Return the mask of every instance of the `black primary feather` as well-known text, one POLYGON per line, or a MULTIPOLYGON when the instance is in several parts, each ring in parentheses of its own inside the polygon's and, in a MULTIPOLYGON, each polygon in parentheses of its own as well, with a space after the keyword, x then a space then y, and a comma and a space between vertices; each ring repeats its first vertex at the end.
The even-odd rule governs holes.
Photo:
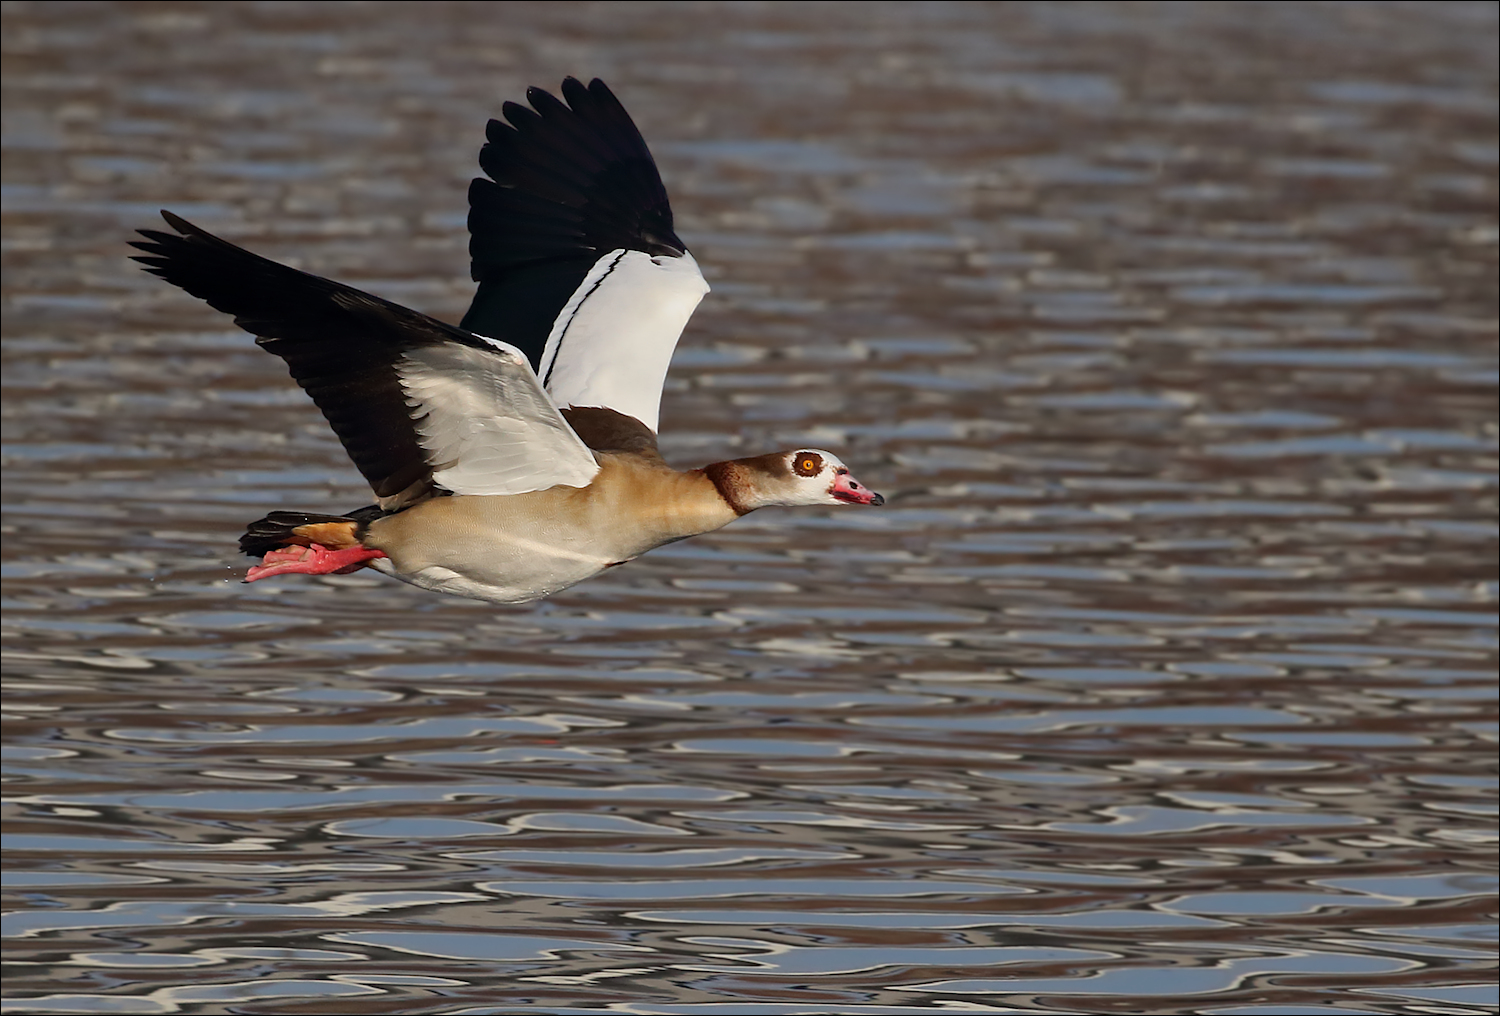
POLYGON ((432 466, 427 462, 394 364, 404 350, 419 346, 455 342, 493 351, 483 340, 420 313, 344 285, 263 258, 215 236, 164 210, 162 216, 178 235, 156 230, 140 230, 146 240, 131 243, 148 255, 135 257, 147 270, 233 317, 236 325, 257 336, 256 343, 285 360, 295 381, 311 396, 378 497, 393 509, 432 493, 432 466))
POLYGON ((639 250, 654 255, 679 256, 687 249, 674 232, 672 214, 664 185, 646 143, 625 109, 602 81, 595 78, 587 87, 571 76, 562 82, 562 100, 539 88, 527 89, 531 108, 508 102, 502 108, 507 121, 490 120, 479 164, 490 179, 474 178, 469 190, 471 274, 480 286, 461 326, 469 331, 503 340, 521 349, 537 370, 549 334, 558 315, 600 257, 617 249, 639 250))

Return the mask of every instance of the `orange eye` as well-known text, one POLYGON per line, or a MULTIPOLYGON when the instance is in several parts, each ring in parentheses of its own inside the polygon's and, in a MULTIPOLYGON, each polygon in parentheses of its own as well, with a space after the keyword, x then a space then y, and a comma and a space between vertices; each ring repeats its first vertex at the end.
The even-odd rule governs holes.
POLYGON ((800 471, 807 473, 815 472, 817 467, 815 462, 810 458, 804 458, 801 462, 799 466, 800 471))

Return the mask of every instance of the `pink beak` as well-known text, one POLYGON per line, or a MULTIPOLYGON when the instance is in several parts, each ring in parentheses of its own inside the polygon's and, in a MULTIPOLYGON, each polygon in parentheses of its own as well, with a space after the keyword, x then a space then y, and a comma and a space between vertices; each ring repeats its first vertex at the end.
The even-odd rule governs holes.
POLYGON ((877 506, 882 505, 885 499, 880 494, 870 490, 855 480, 847 470, 841 470, 836 475, 831 491, 832 496, 839 500, 850 503, 877 506))

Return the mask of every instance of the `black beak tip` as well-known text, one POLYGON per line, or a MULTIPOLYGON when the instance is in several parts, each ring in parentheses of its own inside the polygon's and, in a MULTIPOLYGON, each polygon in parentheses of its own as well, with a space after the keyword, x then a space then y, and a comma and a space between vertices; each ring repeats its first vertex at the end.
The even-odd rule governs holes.
POLYGON ((873 506, 882 506, 885 502, 885 498, 880 493, 874 493, 870 504, 873 506))

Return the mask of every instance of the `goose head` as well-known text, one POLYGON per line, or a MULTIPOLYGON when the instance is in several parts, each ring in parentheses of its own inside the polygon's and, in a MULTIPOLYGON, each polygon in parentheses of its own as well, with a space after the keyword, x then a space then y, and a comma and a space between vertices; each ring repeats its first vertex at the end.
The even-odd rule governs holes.
POLYGON ((741 514, 762 507, 855 504, 877 506, 884 504, 884 498, 855 479, 846 465, 832 453, 819 449, 799 449, 715 464, 704 469, 728 502, 741 514))

